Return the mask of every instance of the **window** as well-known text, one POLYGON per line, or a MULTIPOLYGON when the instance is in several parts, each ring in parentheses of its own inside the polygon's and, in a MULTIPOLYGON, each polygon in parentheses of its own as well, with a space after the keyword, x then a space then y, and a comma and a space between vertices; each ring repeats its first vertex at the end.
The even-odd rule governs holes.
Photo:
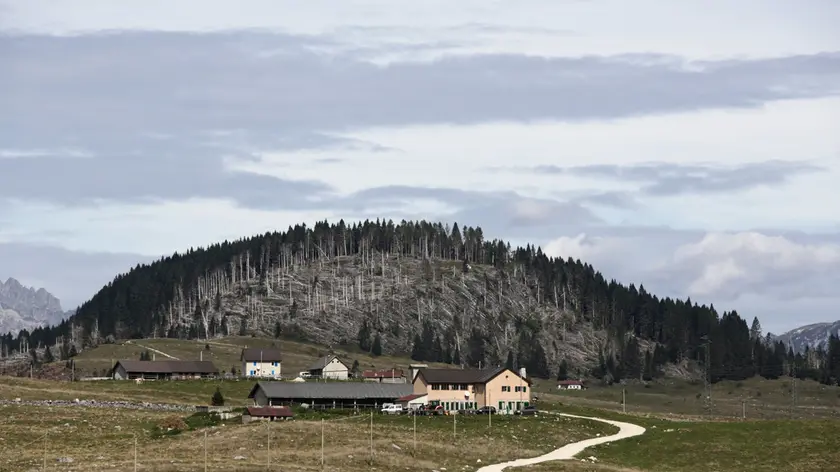
POLYGON ((523 392, 523 393, 527 391, 527 387, 525 386, 516 386, 515 388, 515 392, 523 392))
POLYGON ((502 386, 502 392, 510 392, 511 390, 510 391, 510 386, 502 386))
POLYGON ((257 361, 253 362, 253 366, 257 367, 255 366, 257 366, 257 362, 255 362, 257 361))
POLYGON ((437 384, 433 384, 432 386, 432 390, 441 390, 441 385, 437 384))
POLYGON ((468 390, 467 385, 465 384, 460 384, 459 386, 459 390, 468 390))

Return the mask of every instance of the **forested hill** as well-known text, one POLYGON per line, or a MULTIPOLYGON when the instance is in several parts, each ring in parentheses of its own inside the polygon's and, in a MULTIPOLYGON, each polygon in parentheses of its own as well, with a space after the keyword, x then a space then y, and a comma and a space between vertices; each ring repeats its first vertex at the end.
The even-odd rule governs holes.
POLYGON ((53 344, 62 355, 116 338, 165 337, 205 338, 230 334, 274 334, 306 339, 327 345, 354 344, 374 352, 411 352, 413 358, 471 365, 508 364, 527 367, 532 376, 594 375, 611 379, 659 376, 664 364, 704 359, 703 339, 711 339, 711 365, 714 378, 750 376, 770 365, 780 365, 786 361, 767 349, 735 311, 718 316, 714 308, 648 294, 643 287, 625 286, 606 279, 591 266, 580 261, 549 258, 537 247, 515 248, 501 240, 486 240, 480 228, 419 221, 396 223, 376 220, 353 225, 321 223, 195 249, 137 267, 116 278, 81 306, 73 317, 57 326, 3 337, 3 353, 53 344))

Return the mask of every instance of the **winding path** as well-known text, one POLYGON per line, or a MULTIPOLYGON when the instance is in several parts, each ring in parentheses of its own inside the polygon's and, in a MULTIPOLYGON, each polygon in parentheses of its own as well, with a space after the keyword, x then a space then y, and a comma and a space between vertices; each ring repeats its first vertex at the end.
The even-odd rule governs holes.
POLYGON ((507 462, 485 466, 477 470, 477 472, 501 472, 505 469, 511 467, 518 467, 536 464, 551 461, 572 459, 588 447, 616 441, 641 435, 646 431, 644 427, 628 423, 598 418, 559 413, 558 415, 573 418, 577 418, 602 422, 615 426, 619 428, 619 432, 613 435, 601 437, 592 438, 569 444, 541 456, 529 458, 519 459, 507 462))

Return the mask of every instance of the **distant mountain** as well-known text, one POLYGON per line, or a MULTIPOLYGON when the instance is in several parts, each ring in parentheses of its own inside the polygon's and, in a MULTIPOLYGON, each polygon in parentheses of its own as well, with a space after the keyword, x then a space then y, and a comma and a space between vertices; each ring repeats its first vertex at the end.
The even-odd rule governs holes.
POLYGON ((774 339, 783 342, 788 346, 792 347, 795 352, 802 352, 807 345, 810 349, 814 349, 821 345, 826 349, 828 341, 830 335, 840 335, 840 320, 835 322, 817 323, 804 326, 797 328, 777 336, 773 336, 774 339))
POLYGON ((70 316, 73 312, 65 312, 62 308, 59 300, 43 288, 37 289, 24 286, 14 278, 10 278, 4 282, 0 281, 0 333, 10 332, 15 333, 23 329, 32 329, 39 326, 58 323, 64 318, 70 316))

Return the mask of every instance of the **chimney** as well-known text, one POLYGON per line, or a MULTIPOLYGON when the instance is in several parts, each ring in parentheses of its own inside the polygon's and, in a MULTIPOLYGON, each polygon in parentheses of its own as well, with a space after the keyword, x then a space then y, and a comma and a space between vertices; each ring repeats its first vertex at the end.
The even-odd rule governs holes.
POLYGON ((203 361, 203 350, 201 350, 200 353, 200 361, 203 361))
POLYGON ((519 372, 519 376, 526 380, 527 377, 526 367, 520 367, 519 372))
POLYGON ((156 359, 156 355, 153 351, 152 356, 152 360, 155 361, 156 359))

